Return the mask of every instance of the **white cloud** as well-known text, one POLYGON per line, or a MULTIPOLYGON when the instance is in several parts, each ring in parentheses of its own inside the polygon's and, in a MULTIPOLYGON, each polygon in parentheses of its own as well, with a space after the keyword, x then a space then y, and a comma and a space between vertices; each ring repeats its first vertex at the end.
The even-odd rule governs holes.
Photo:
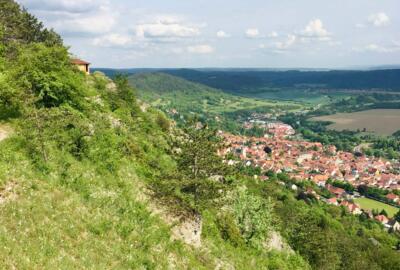
POLYGON ((25 7, 31 10, 50 11, 56 11, 60 12, 61 11, 65 12, 78 13, 82 13, 89 12, 96 9, 101 5, 107 2, 100 0, 101 1, 91 0, 19 0, 18 2, 22 4, 25 7))
POLYGON ((356 26, 356 28, 365 28, 366 26, 366 25, 362 23, 358 23, 354 26, 356 26))
POLYGON ((276 31, 273 31, 267 35, 269 36, 267 37, 274 38, 278 37, 278 33, 276 31))
MULTIPOLYGON (((331 34, 324 26, 320 19, 313 19, 307 24, 303 30, 299 31, 295 31, 287 35, 286 38, 280 39, 279 41, 268 44, 263 44, 259 45, 259 49, 268 49, 270 52, 282 54, 291 51, 295 45, 300 43, 305 44, 310 43, 313 41, 327 41, 329 46, 339 46, 342 44, 341 42, 332 40, 331 34)), ((269 37, 278 38, 279 34, 274 31, 267 35, 269 37)))
POLYGON ((136 25, 135 30, 136 36, 140 38, 146 38, 153 39, 166 40, 180 38, 194 37, 200 35, 200 31, 199 27, 183 23, 179 19, 172 17, 167 17, 156 18, 156 21, 148 23, 144 23, 136 25))
POLYGON ((353 51, 360 52, 366 52, 385 53, 389 53, 400 52, 400 44, 396 44, 394 41, 392 46, 384 46, 373 43, 372 43, 360 48, 361 47, 356 47, 352 49, 353 51))
POLYGON ((288 34, 285 40, 272 43, 267 45, 265 44, 260 44, 259 47, 261 49, 266 49, 273 53, 281 54, 289 52, 291 48, 295 45, 298 39, 298 37, 297 36, 293 34, 288 34))
POLYGON ((368 17, 368 22, 374 26, 378 27, 383 26, 389 25, 390 19, 384 12, 378 12, 380 13, 372 14, 368 17))
POLYGON ((205 44, 201 45, 199 45, 191 46, 187 47, 187 51, 190 53, 199 54, 209 54, 214 52, 215 50, 212 46, 205 44))
POLYGON ((93 14, 88 14, 85 16, 76 15, 76 14, 64 17, 51 23, 51 26, 57 30, 63 33, 76 33, 91 34, 95 35, 99 34, 103 34, 111 31, 116 24, 116 14, 115 14, 109 10, 105 9, 93 14))
POLYGON ((295 35, 291 34, 289 34, 284 42, 276 42, 275 44, 275 48, 279 50, 286 50, 295 44, 297 37, 295 35))
POLYGON ((246 37, 251 38, 256 38, 260 36, 260 33, 258 29, 256 28, 249 28, 251 29, 247 29, 245 33, 246 37))
POLYGON ((94 39, 92 44, 96 46, 103 47, 125 47, 130 45, 134 42, 132 37, 128 35, 118 34, 114 33, 112 34, 111 34, 100 37, 94 39))
POLYGON ((301 36, 306 39, 316 39, 322 41, 326 41, 331 39, 331 34, 325 29, 323 24, 321 20, 319 19, 315 19, 310 21, 303 31, 300 32, 301 36))
POLYGON ((217 32, 216 35, 218 38, 227 38, 231 36, 231 35, 221 30, 217 32))
POLYGON ((100 35, 111 31, 116 24, 119 15, 110 4, 107 0, 24 0, 18 1, 45 22, 46 26, 53 28, 58 32, 64 35, 74 34, 75 36, 94 35, 100 35))

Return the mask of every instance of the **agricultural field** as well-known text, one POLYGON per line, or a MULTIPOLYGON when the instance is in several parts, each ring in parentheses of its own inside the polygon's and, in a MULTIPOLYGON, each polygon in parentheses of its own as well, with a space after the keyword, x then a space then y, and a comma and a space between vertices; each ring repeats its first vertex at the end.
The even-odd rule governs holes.
POLYGON ((333 92, 329 93, 321 91, 316 90, 298 89, 271 89, 267 88, 263 89, 262 88, 255 91, 249 91, 248 95, 249 97, 266 99, 279 100, 283 101, 284 100, 299 102, 315 106, 316 105, 322 105, 332 103, 340 99, 350 96, 351 95, 346 93, 340 92, 333 92))
POLYGON ((342 130, 350 130, 354 131, 359 130, 364 130, 364 128, 366 132, 374 133, 380 135, 391 135, 396 131, 400 130, 400 109, 375 109, 363 111, 350 113, 340 113, 332 115, 322 116, 311 118, 311 120, 318 121, 326 121, 333 122, 328 128, 341 131, 342 130))
POLYGON ((399 209, 393 206, 374 200, 367 198, 358 198, 354 199, 355 203, 359 204, 362 209, 368 210, 372 210, 377 209, 380 211, 383 209, 387 212, 389 217, 393 217, 399 210, 399 209))

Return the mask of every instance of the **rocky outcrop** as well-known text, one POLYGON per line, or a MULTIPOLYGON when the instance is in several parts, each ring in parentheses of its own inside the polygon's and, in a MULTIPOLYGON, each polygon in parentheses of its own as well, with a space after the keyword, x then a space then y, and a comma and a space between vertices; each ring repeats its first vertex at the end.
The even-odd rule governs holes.
POLYGON ((183 242, 196 248, 201 247, 202 221, 201 215, 196 213, 188 214, 184 216, 175 214, 167 207, 161 203, 151 198, 150 193, 144 186, 140 187, 141 192, 138 193, 138 197, 139 201, 145 202, 149 211, 154 215, 156 215, 171 228, 171 238, 174 240, 178 240, 183 242))
POLYGON ((188 217, 182 220, 181 220, 172 227, 172 235, 173 239, 180 240, 184 242, 185 243, 197 248, 201 246, 202 221, 201 215, 197 214, 193 215, 195 216, 188 217))
POLYGON ((294 252, 290 246, 286 243, 285 239, 281 236, 279 232, 273 231, 272 230, 269 240, 264 244, 265 248, 269 251, 273 250, 281 252, 295 253, 294 252))

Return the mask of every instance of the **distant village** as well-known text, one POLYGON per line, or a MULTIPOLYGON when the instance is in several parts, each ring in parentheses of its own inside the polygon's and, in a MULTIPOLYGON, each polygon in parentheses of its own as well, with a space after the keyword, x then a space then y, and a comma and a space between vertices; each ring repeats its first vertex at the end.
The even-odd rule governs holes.
MULTIPOLYGON (((360 206, 352 201, 354 194, 348 194, 344 189, 330 185, 327 180, 339 180, 350 184, 355 187, 362 185, 389 190, 400 190, 400 176, 399 171, 400 165, 398 161, 389 161, 382 159, 353 154, 349 152, 337 151, 336 147, 331 145, 323 145, 317 142, 308 142, 294 137, 295 131, 290 125, 274 120, 261 120, 258 114, 254 118, 250 117, 243 125, 247 130, 256 126, 265 129, 265 136, 260 138, 232 135, 221 131, 219 135, 224 138, 225 146, 219 153, 225 157, 229 154, 236 156, 240 161, 233 159, 225 160, 230 165, 241 162, 246 166, 254 166, 264 172, 272 171, 276 173, 285 173, 293 179, 298 181, 307 180, 314 182, 317 186, 325 188, 334 195, 331 199, 317 198, 329 204, 341 205, 348 209, 350 213, 359 214, 363 211, 380 222, 386 227, 400 231, 400 224, 382 215, 373 215, 367 211, 361 210, 360 206)), ((388 201, 400 206, 400 197, 391 192, 387 196, 388 201)), ((255 176, 263 180, 268 180, 267 175, 255 176)), ((307 192, 313 193, 312 189, 307 192)))

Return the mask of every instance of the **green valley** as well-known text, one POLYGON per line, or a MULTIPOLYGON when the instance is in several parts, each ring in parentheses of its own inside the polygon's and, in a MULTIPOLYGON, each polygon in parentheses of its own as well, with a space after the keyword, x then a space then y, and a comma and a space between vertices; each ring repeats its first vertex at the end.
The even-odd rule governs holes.
POLYGON ((129 80, 132 86, 138 90, 138 95, 145 100, 151 102, 152 105, 163 108, 175 109, 179 111, 195 113, 205 113, 218 114, 243 110, 252 110, 261 107, 268 107, 277 111, 295 111, 302 108, 302 104, 294 102, 280 102, 275 100, 257 99, 249 98, 228 94, 220 90, 196 83, 191 82, 165 73, 140 73, 135 75, 130 76, 129 80))

